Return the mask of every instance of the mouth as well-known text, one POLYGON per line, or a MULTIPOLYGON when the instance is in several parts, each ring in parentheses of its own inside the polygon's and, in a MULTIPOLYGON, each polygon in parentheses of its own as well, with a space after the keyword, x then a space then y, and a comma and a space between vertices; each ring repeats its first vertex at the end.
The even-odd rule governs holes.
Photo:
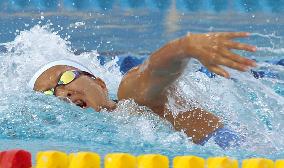
POLYGON ((80 107, 84 109, 89 107, 89 105, 86 101, 79 99, 78 99, 74 101, 73 101, 70 99, 66 97, 58 97, 59 99, 68 103, 75 104, 75 105, 80 107))
POLYGON ((75 100, 77 101, 73 102, 75 105, 80 107, 84 109, 89 107, 87 103, 88 102, 86 102, 82 100, 75 100))

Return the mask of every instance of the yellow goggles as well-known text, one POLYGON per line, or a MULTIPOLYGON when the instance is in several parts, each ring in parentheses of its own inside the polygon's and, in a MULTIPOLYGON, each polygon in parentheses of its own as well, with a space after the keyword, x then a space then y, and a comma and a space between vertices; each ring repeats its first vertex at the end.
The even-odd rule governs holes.
POLYGON ((92 79, 96 79, 97 78, 93 75, 87 72, 78 70, 69 70, 64 72, 63 72, 60 77, 58 82, 57 83, 57 84, 55 87, 45 91, 43 93, 47 95, 55 95, 55 93, 56 87, 60 86, 61 85, 66 85, 70 83, 81 76, 81 75, 85 75, 91 77, 92 79))

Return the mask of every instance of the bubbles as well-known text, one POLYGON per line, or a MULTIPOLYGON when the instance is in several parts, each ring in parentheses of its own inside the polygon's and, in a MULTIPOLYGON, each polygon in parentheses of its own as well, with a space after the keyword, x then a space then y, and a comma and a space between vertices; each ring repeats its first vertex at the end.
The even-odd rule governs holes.
POLYGON ((72 28, 78 29, 76 28, 80 27, 85 26, 85 22, 76 22, 72 24, 71 23, 69 27, 72 28))
POLYGON ((60 59, 69 59, 74 60, 81 63, 91 69, 96 76, 100 77, 105 80, 110 90, 115 90, 112 92, 116 92, 118 87, 119 82, 122 76, 121 75, 115 61, 110 62, 103 66, 100 65, 97 59, 98 54, 97 51, 92 51, 88 53, 83 53, 79 55, 75 55, 72 50, 70 46, 70 42, 63 39, 55 32, 51 32, 51 31, 48 25, 44 26, 35 25, 31 30, 21 31, 14 41, 10 42, 4 44, 8 51, 7 53, 3 53, 3 56, 1 62, 2 76, 5 81, 3 82, 6 89, 2 91, 4 92, 7 90, 18 90, 18 88, 25 88, 26 84, 31 78, 34 73, 42 66, 49 62, 54 61, 60 59), (11 78, 13 78, 13 82, 11 82, 11 78), (5 77, 10 76, 10 79, 5 77))

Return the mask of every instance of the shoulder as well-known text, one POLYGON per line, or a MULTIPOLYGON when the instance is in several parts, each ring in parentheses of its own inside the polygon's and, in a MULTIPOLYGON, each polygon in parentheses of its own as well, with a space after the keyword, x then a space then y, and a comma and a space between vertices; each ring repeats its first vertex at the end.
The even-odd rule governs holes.
POLYGON ((152 90, 151 83, 148 72, 143 70, 144 69, 143 64, 140 65, 133 68, 125 74, 120 84, 118 91, 118 98, 119 100, 126 99, 133 99, 134 101, 140 105, 143 105, 148 107, 155 111, 156 111, 157 107, 161 108, 165 103, 166 96, 158 97, 154 96, 151 94, 152 90))
POLYGON ((140 77, 139 72, 139 66, 135 66, 137 67, 134 67, 125 74, 122 79, 119 86, 118 91, 118 99, 120 100, 122 99, 137 98, 138 94, 138 92, 136 91, 142 92, 140 91, 141 87, 141 81, 144 80, 140 77))

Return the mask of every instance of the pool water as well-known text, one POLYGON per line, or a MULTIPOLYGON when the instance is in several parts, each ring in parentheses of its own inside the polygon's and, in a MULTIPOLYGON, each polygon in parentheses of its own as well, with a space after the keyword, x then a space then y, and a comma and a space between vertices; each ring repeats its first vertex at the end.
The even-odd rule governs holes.
MULTIPOLYGON (((15 148, 22 148, 31 151, 35 155, 36 151, 54 149, 66 152, 89 151, 94 151, 102 155, 112 152, 128 152, 135 155, 147 153, 160 153, 171 157, 190 154, 203 157, 227 155, 239 159, 251 157, 264 157, 274 159, 284 158, 284 65, 283 32, 282 1, 277 1, 279 8, 267 1, 262 1, 258 4, 247 4, 244 8, 242 1, 231 10, 232 3, 222 7, 221 3, 216 10, 204 1, 200 4, 191 4, 187 7, 180 1, 167 1, 157 5, 149 0, 142 5, 131 7, 131 1, 118 1, 110 1, 102 7, 90 8, 87 2, 94 2, 93 7, 102 1, 87 1, 80 9, 75 1, 70 4, 64 1, 65 6, 59 10, 57 6, 50 5, 46 7, 37 1, 31 1, 31 4, 20 4, 16 1, 0 4, 5 6, 0 13, 0 87, 1 91, 0 100, 0 150, 15 148), (145 107, 138 106, 131 100, 120 101, 115 112, 105 111, 98 113, 90 109, 83 110, 75 106, 59 101, 54 97, 48 97, 29 90, 26 85, 33 74, 40 66, 47 62, 59 59, 71 59, 76 60, 92 69, 93 73, 105 80, 110 91, 111 97, 115 98, 119 83, 123 75, 120 71, 119 62, 127 56, 139 58, 146 57, 168 41, 190 32, 229 31, 248 31, 252 33, 251 37, 239 41, 254 44, 259 48, 257 53, 235 52, 258 61, 258 67, 251 72, 242 73, 232 70, 228 70, 232 75, 232 79, 225 79, 218 76, 211 78, 204 73, 199 71, 202 65, 195 60, 190 62, 184 74, 175 84, 178 89, 176 94, 198 102, 198 106, 205 108, 221 117, 226 124, 232 129, 246 137, 246 141, 238 148, 223 150, 211 141, 204 146, 194 145, 183 133, 174 131, 168 123, 160 119, 145 107)), ((180 107, 169 101, 169 106, 173 111, 178 112, 188 106, 180 107)))

